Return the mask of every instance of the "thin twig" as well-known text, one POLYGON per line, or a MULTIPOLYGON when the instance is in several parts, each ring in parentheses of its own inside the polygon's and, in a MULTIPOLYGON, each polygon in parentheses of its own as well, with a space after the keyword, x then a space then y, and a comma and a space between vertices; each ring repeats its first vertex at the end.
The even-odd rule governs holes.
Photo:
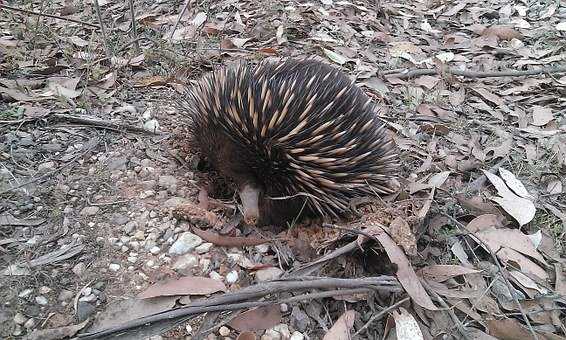
POLYGON ((110 47, 110 45, 107 38, 106 32, 103 21, 100 6, 98 0, 94 0, 95 9, 96 11, 99 22, 103 40, 104 42, 106 55, 108 59, 110 63, 112 59, 112 53, 110 47))
POLYGON ((351 291, 336 290, 340 288, 350 289, 369 288, 373 290, 393 292, 401 291, 399 284, 394 278, 387 276, 366 278, 353 279, 319 278, 307 278, 292 281, 280 280, 262 283, 244 288, 239 291, 207 299, 197 300, 184 307, 150 315, 127 322, 119 326, 103 330, 99 332, 79 334, 78 337, 84 339, 93 339, 124 331, 160 321, 176 319, 193 315, 218 311, 228 311, 298 301, 302 299, 311 299, 321 296, 316 294, 307 294, 283 300, 257 301, 248 302, 249 300, 262 298, 269 295, 293 291, 316 289, 335 289, 334 295, 341 295, 351 293, 351 291))
POLYGON ((547 74, 566 73, 566 66, 561 66, 557 67, 549 67, 537 69, 521 71, 515 70, 511 70, 488 72, 468 71, 453 69, 440 70, 434 69, 407 69, 403 72, 382 74, 385 78, 392 78, 407 79, 420 76, 427 75, 449 74, 471 78, 507 77, 515 77, 536 75, 543 74, 547 74))
POLYGON ((27 10, 9 6, 2 4, 0 4, 0 9, 4 9, 17 12, 33 15, 52 18, 55 19, 71 22, 90 27, 97 29, 100 29, 100 26, 90 23, 70 18, 63 17, 56 15, 37 12, 27 10))
POLYGON ((410 300, 410 297, 407 297, 403 299, 394 304, 383 309, 378 313, 374 315, 352 336, 354 337, 358 335, 367 328, 374 322, 380 319, 384 316, 390 311, 396 308, 406 302, 410 300))
POLYGON ((139 41, 137 35, 137 28, 135 16, 135 12, 133 0, 129 0, 129 4, 131 16, 132 26, 132 37, 135 50, 135 54, 140 52, 140 48, 139 41))
POLYGON ((187 10, 190 5, 191 0, 186 0, 186 1, 180 14, 179 15, 173 28, 170 35, 170 39, 172 39, 175 32, 180 22, 182 17, 187 10))
POLYGON ((47 116, 48 120, 50 118, 75 124, 82 124, 95 127, 97 128, 114 130, 115 131, 126 131, 140 133, 146 133, 150 134, 161 135, 162 133, 155 131, 148 130, 144 128, 121 123, 116 123, 109 121, 97 119, 85 116, 80 116, 54 113, 47 116))

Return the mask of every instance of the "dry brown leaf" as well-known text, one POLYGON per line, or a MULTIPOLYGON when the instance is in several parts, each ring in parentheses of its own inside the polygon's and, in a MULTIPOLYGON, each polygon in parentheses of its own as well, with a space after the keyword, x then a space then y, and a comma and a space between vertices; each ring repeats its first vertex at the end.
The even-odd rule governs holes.
POLYGON ((505 40, 520 39, 523 37, 521 33, 515 29, 509 26, 495 25, 484 29, 481 36, 495 36, 501 40, 505 40))
POLYGON ((555 292, 563 296, 566 296, 566 274, 563 269, 561 263, 556 263, 554 264, 556 277, 555 286, 555 292))
POLYGON ((326 56, 331 60, 336 63, 340 65, 342 65, 349 61, 349 58, 346 57, 336 52, 323 48, 323 51, 326 56))
POLYGON ((430 90, 432 90, 437 84, 440 80, 440 78, 435 76, 426 76, 426 75, 418 78, 414 80, 415 84, 421 86, 425 87, 430 90))
POLYGON ((537 251, 527 235, 516 229, 507 229, 509 228, 499 229, 491 228, 474 233, 474 235, 484 242, 491 250, 494 254, 499 252, 502 247, 510 248, 518 252, 536 259, 546 265, 547 263, 538 251, 537 251))
POLYGON ((413 315, 412 315, 406 310, 402 307, 399 307, 399 311, 393 311, 392 315, 395 321, 395 327, 396 335, 398 340, 415 340, 424 339, 423 335, 418 324, 413 315))
POLYGON ((236 339, 237 340, 256 340, 256 336, 255 333, 251 332, 241 332, 236 339))
POLYGON ((229 322, 229 326, 239 331, 255 331, 268 329, 280 323, 281 319, 281 314, 279 305, 273 305, 258 307, 244 312, 238 315, 229 322))
POLYGON ((497 95, 484 88, 476 87, 471 88, 485 99, 489 101, 499 107, 503 106, 505 103, 503 99, 497 95))
POLYGON ((156 283, 137 296, 140 298, 145 299, 155 297, 183 295, 206 295, 221 291, 225 292, 227 289, 225 285, 220 281, 204 277, 183 277, 179 279, 156 283))
POLYGON ((403 248, 407 254, 412 256, 416 255, 417 248, 415 236, 414 235, 409 224, 401 217, 396 217, 391 223, 389 227, 391 236, 395 242, 403 248))
POLYGON ((548 275, 545 270, 545 269, 538 265, 532 261, 527 257, 523 255, 519 252, 513 249, 505 247, 503 247, 497 252, 497 256, 505 262, 512 261, 514 268, 518 265, 521 271, 532 276, 537 277, 542 280, 548 279, 548 275))
POLYGON ((488 329, 490 334, 501 340, 531 339, 532 336, 529 330, 520 324, 517 320, 513 319, 502 319, 500 320, 487 320, 488 329))
POLYGON ((466 225, 466 229, 471 232, 476 232, 482 230, 488 229, 493 227, 498 228, 502 228, 503 217, 501 215, 489 214, 484 214, 479 216, 478 216, 471 221, 466 225))
POLYGON ((419 280, 419 279, 402 250, 384 230, 380 226, 375 226, 371 232, 381 244, 385 250, 391 262, 397 264, 397 269, 396 276, 403 287, 411 297, 413 301, 424 308, 431 310, 438 310, 425 290, 419 280))
POLYGON ((138 79, 135 84, 134 87, 141 87, 158 86, 162 86, 168 84, 171 79, 169 77, 158 75, 153 75, 155 76, 151 76, 138 79))
POLYGON ((462 275, 473 273, 478 273, 482 271, 456 265, 432 265, 421 268, 417 273, 423 276, 423 278, 437 282, 442 282, 451 278, 462 275))
POLYGON ((355 310, 348 310, 343 313, 326 334, 324 335, 323 340, 347 340, 351 339, 350 331, 353 326, 357 313, 355 310))

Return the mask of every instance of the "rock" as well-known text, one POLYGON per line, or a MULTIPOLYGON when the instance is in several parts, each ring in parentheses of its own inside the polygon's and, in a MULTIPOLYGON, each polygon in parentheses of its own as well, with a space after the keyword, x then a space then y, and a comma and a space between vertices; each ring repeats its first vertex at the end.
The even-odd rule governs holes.
POLYGON ((120 265, 118 264, 111 263, 109 266, 109 268, 110 270, 115 272, 119 270, 120 269, 120 265))
POLYGON ((29 330, 34 328, 35 324, 36 324, 35 319, 31 318, 29 319, 25 322, 23 326, 25 326, 23 327, 29 330))
POLYGON ((81 210, 80 215, 87 216, 91 216, 95 215, 99 212, 100 208, 95 206, 88 206, 90 207, 86 207, 81 210))
POLYGON ((44 306, 48 304, 48 301, 46 297, 40 295, 35 297, 35 300, 37 304, 44 306))
POLYGON ((49 162, 41 163, 38 167, 38 172, 42 173, 46 173, 55 169, 55 162, 51 161, 47 161, 49 162))
POLYGON ((151 248, 150 251, 151 254, 155 255, 159 253, 161 249, 157 246, 155 246, 151 248))
POLYGON ((19 325, 23 325, 28 319, 21 313, 19 312, 15 314, 13 319, 15 323, 19 325))
POLYGON ((301 333, 297 331, 296 331, 291 334, 290 340, 304 340, 304 335, 301 333))
POLYGON ((46 286, 43 286, 39 288, 39 293, 42 294, 47 294, 53 290, 51 288, 46 286))
POLYGON ((143 231, 141 230, 139 230, 134 233, 133 238, 134 238, 141 241, 145 239, 145 235, 143 231))
POLYGON ((139 197, 142 199, 148 198, 153 196, 155 195, 155 191, 153 190, 147 190, 143 192, 142 192, 139 197))
POLYGON ((280 303, 280 309, 281 313, 287 313, 289 309, 289 307, 286 303, 282 303, 281 305, 280 303))
POLYGON ((230 272, 226 275, 226 282, 230 284, 237 282, 239 275, 237 271, 234 270, 230 272))
POLYGON ((62 289, 59 294, 57 299, 61 302, 70 300, 74 297, 74 293, 73 292, 68 290, 62 289))
POLYGON ((189 334, 191 334, 193 329, 192 330, 192 326, 189 324, 188 323, 185 327, 186 332, 189 334))
POLYGON ((209 251, 213 245, 214 244, 210 243, 206 242, 208 243, 204 243, 196 247, 195 250, 198 254, 203 254, 209 252, 209 251))
POLYGON ((266 268, 258 270, 257 270, 255 274, 256 278, 256 281, 261 282, 263 282, 273 280, 278 278, 283 274, 282 270, 276 267, 268 267, 270 268, 266 268))
POLYGON ((60 144, 54 143, 47 143, 49 144, 45 144, 41 145, 41 149, 42 149, 45 151, 53 153, 61 151, 62 148, 60 144))
POLYGON ((192 233, 188 232, 184 232, 184 233, 180 235, 178 239, 173 244, 169 250, 170 254, 182 255, 188 252, 194 250, 198 246, 203 243, 203 240, 198 236, 192 233))
POLYGON ((298 306, 294 306, 292 310, 290 318, 291 324, 295 329, 300 331, 302 332, 306 331, 310 323, 310 319, 306 313, 301 310, 298 306))
POLYGON ((175 262, 172 267, 172 269, 177 270, 183 270, 188 268, 192 268, 198 265, 199 261, 199 257, 198 256, 191 253, 189 253, 179 257, 175 262))
POLYGON ((16 325, 13 330, 12 335, 17 336, 18 336, 22 335, 23 331, 22 327, 20 325, 16 325))
POLYGON ((78 301, 77 306, 77 317, 79 322, 83 322, 84 321, 92 315, 95 311, 95 307, 91 304, 87 302, 82 301, 78 301))
POLYGON ((209 273, 209 277, 212 279, 219 281, 223 281, 223 277, 218 273, 216 271, 212 271, 209 273))
POLYGON ((110 171, 117 170, 126 170, 127 158, 123 157, 119 157, 121 158, 116 158, 112 160, 108 163, 108 168, 110 171))
POLYGON ((258 252, 263 254, 268 252, 270 246, 268 245, 270 244, 259 244, 261 245, 256 245, 255 248, 258 252))
POLYGON ((26 289, 22 291, 18 294, 18 297, 23 298, 24 298, 30 295, 33 291, 32 289, 26 289))
POLYGON ((170 193, 174 193, 177 189, 177 184, 178 180, 173 176, 169 175, 163 175, 159 177, 158 182, 159 186, 163 188, 168 190, 170 193))
POLYGON ((290 332, 288 326, 285 324, 279 324, 270 329, 266 330, 265 334, 261 337, 261 340, 278 340, 289 339, 290 337, 290 332))
POLYGON ((72 268, 72 272, 79 277, 82 277, 86 269, 86 267, 85 263, 81 262, 79 262, 72 268))
POLYGON ((128 223, 129 219, 129 217, 123 214, 119 213, 115 213, 111 216, 110 221, 110 223, 116 226, 120 226, 128 223))
POLYGON ((170 198, 163 203, 163 206, 166 208, 174 208, 178 206, 179 205, 188 203, 189 201, 188 199, 181 197, 174 197, 170 198))
POLYGON ((230 329, 224 326, 220 327, 219 331, 219 335, 223 336, 224 337, 228 336, 230 333, 230 329))

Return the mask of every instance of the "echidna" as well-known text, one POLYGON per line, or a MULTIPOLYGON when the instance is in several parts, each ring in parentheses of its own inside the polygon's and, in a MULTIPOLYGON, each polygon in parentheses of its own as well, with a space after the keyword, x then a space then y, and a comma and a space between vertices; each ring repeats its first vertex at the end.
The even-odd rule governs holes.
POLYGON ((189 129, 192 141, 213 168, 236 184, 242 204, 245 221, 250 224, 269 224, 284 223, 307 214, 323 217, 340 217, 347 211, 352 198, 389 193, 388 181, 395 177, 399 163, 394 143, 388 138, 383 124, 377 116, 374 105, 368 96, 341 71, 314 59, 285 59, 277 61, 265 61, 256 66, 241 63, 237 66, 223 68, 206 75, 187 91, 186 97, 180 99, 181 109, 189 119, 189 129))

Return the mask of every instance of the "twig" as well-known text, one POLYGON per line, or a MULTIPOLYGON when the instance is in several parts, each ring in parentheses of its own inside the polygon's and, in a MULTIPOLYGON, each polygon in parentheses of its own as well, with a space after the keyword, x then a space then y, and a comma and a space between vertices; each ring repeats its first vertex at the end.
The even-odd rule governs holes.
POLYGON ((137 27, 135 17, 135 13, 133 0, 129 0, 129 4, 131 16, 132 26, 132 37, 135 50, 135 54, 140 52, 140 48, 139 41, 137 35, 137 27))
MULTIPOLYGON (((320 296, 315 294, 306 294, 280 301, 274 300, 266 301, 240 302, 248 300, 261 298, 269 295, 301 290, 320 289, 336 289, 341 288, 350 289, 369 288, 376 290, 401 292, 399 284, 394 278, 387 276, 366 278, 353 279, 319 278, 304 278, 304 280, 294 280, 290 281, 280 280, 262 283, 244 288, 239 291, 207 299, 197 300, 184 307, 166 311, 129 321, 119 326, 110 328, 99 332, 79 334, 78 337, 84 339, 91 339, 103 337, 113 333, 120 332, 164 320, 176 319, 187 316, 211 312, 237 310, 254 307, 297 301, 304 299, 311 299, 320 296)), ((351 291, 336 290, 334 295, 341 295, 350 293, 351 291)))
POLYGON ((410 297, 407 297, 403 299, 394 304, 383 309, 378 313, 374 315, 352 336, 354 337, 358 335, 367 328, 374 322, 382 318, 386 314, 390 311, 396 308, 406 302, 410 300, 410 297))
POLYGON ((346 245, 331 252, 312 262, 308 263, 283 276, 290 278, 297 277, 301 277, 305 275, 308 275, 319 269, 324 263, 330 260, 352 251, 359 248, 358 241, 354 240, 346 245))
POLYGON ((186 1, 180 14, 179 15, 173 28, 170 35, 170 39, 172 39, 175 32, 182 17, 187 10, 190 5, 191 0, 186 0, 186 1))
POLYGON ((97 29, 100 29, 100 26, 90 23, 70 18, 63 17, 56 15, 37 12, 27 10, 9 6, 2 4, 0 4, 0 8, 3 9, 18 12, 27 14, 32 15, 47 17, 51 18, 65 21, 72 22, 97 29))
POLYGON ((129 125, 121 123, 116 123, 108 121, 97 119, 92 118, 85 116, 78 116, 63 114, 55 114, 48 115, 47 118, 53 118, 71 123, 79 124, 83 124, 99 128, 106 129, 110 129, 118 131, 125 131, 141 133, 146 133, 160 135, 160 132, 148 130, 143 128, 129 125))
POLYGON ((94 4, 97 15, 99 22, 105 47, 106 56, 109 62, 113 61, 112 60, 112 54, 109 43, 107 37, 106 32, 103 21, 100 6, 98 0, 94 0, 94 4))
POLYGON ((516 70, 510 70, 491 72, 468 71, 453 69, 448 69, 441 71, 434 69, 413 69, 411 70, 407 69, 403 72, 382 74, 385 78, 389 78, 393 77, 401 79, 407 79, 419 76, 428 75, 449 74, 471 78, 507 77, 514 77, 535 75, 544 74, 566 73, 566 66, 561 66, 557 67, 549 67, 531 70, 520 71, 516 70))

